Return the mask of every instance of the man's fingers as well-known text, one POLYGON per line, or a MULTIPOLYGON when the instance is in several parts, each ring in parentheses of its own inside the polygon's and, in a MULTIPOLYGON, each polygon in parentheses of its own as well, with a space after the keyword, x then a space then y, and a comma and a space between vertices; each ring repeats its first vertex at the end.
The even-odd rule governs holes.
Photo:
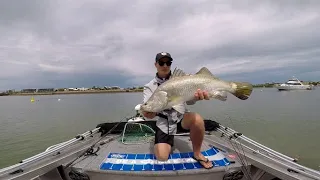
POLYGON ((209 100, 208 92, 204 91, 203 94, 205 99, 208 100, 209 100))
POLYGON ((148 119, 153 119, 155 117, 156 113, 152 112, 147 112, 145 117, 150 118, 148 119))
POLYGON ((153 118, 154 114, 153 112, 143 112, 144 117, 146 117, 150 119, 153 118))
POLYGON ((199 95, 197 91, 194 95, 196 100, 199 100, 199 95))
POLYGON ((199 99, 202 100, 204 99, 204 95, 202 91, 199 89, 198 91, 199 99))
POLYGON ((196 93, 194 95, 196 100, 203 100, 204 99, 209 100, 210 99, 208 93, 209 92, 203 91, 200 89, 198 89, 196 93))

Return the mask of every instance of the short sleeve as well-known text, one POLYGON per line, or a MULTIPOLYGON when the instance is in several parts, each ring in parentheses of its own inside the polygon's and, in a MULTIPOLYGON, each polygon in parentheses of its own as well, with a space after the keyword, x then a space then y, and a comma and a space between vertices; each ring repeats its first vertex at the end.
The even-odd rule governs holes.
POLYGON ((147 100, 151 97, 152 93, 151 89, 147 86, 144 86, 143 93, 143 105, 146 101, 147 103, 147 100))

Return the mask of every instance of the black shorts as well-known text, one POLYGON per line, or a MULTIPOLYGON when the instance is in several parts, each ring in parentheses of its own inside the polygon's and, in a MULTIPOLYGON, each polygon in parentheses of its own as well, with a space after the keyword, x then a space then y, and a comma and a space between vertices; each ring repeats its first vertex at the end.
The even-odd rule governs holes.
MULTIPOLYGON (((156 125, 155 140, 155 144, 160 143, 166 143, 170 145, 172 147, 174 144, 174 135, 169 135, 165 133, 159 128, 156 125)), ((177 124, 177 132, 190 132, 184 128, 183 129, 181 124, 182 120, 177 124)))

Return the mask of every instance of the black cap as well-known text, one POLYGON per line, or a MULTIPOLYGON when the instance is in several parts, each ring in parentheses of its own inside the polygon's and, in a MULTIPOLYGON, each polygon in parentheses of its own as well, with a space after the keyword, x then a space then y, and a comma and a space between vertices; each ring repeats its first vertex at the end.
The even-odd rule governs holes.
POLYGON ((165 57, 169 58, 172 62, 173 59, 169 53, 165 52, 160 52, 162 53, 158 53, 156 56, 155 60, 157 61, 165 57))

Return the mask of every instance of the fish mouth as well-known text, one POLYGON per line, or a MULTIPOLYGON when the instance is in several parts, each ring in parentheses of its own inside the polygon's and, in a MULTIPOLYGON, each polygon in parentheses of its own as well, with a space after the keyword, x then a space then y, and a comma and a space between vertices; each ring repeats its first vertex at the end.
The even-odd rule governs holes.
POLYGON ((143 105, 141 105, 140 108, 141 111, 146 111, 147 108, 143 105))

